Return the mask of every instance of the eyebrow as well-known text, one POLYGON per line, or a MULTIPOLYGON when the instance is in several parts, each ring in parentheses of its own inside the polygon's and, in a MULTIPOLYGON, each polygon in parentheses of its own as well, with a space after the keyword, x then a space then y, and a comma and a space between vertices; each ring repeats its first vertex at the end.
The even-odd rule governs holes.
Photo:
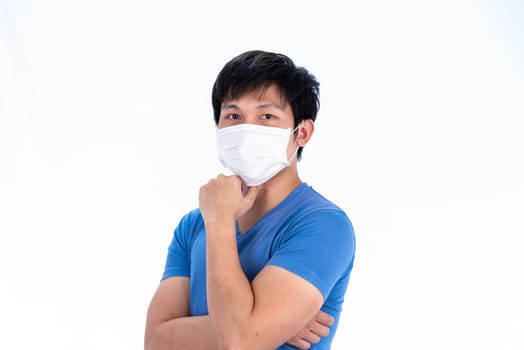
MULTIPOLYGON (((285 110, 280 105, 273 103, 265 103, 267 104, 263 104, 256 106, 256 109, 275 108, 279 110, 285 110)), ((226 109, 231 109, 240 110, 240 108, 238 105, 234 104, 223 104, 221 109, 223 110, 226 109)))
POLYGON ((233 104, 222 104, 221 108, 222 110, 227 109, 234 109, 238 110, 240 109, 237 105, 233 104))
POLYGON ((268 104, 263 104, 256 107, 257 109, 274 108, 281 110, 284 108, 279 105, 274 103, 266 103, 268 104))

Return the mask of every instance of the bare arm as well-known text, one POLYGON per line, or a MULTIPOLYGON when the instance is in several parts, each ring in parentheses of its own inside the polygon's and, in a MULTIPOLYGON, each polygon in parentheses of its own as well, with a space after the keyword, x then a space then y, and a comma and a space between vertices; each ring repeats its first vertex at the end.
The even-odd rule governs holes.
POLYGON ((145 350, 180 349, 205 349, 234 348, 265 349, 274 348, 286 342, 304 350, 329 334, 329 327, 333 322, 333 318, 319 310, 324 298, 312 284, 291 272, 275 266, 268 266, 262 270, 250 285, 240 266, 236 244, 234 216, 219 215, 223 220, 205 220, 207 245, 207 283, 208 303, 210 316, 189 316, 189 277, 171 277, 161 282, 149 306, 146 325, 145 342, 145 350))
POLYGON ((252 205, 257 195, 257 188, 250 188, 245 197, 242 195, 239 178, 220 176, 200 189, 200 207, 206 228, 207 276, 207 292, 209 313, 220 349, 268 349, 275 348, 291 339, 304 328, 319 310, 323 302, 323 296, 314 285, 300 277, 282 268, 275 266, 266 266, 250 284, 243 272, 239 261, 236 242, 235 220, 246 212, 252 205))
POLYGON ((182 349, 209 350, 218 349, 214 334, 211 330, 210 320, 208 316, 197 316, 189 317, 189 277, 171 277, 161 282, 150 304, 148 309, 144 342, 144 348, 147 350, 171 350, 182 349))
MULTIPOLYGON (((172 277, 161 282, 149 306, 147 316, 145 336, 145 350, 182 349, 204 349, 209 350, 218 349, 210 318, 209 316, 188 316, 189 294, 189 277, 172 277)), ((321 337, 329 336, 329 326, 333 324, 333 318, 320 310, 308 324, 287 343, 301 349, 309 349, 312 343, 317 343, 321 337)))

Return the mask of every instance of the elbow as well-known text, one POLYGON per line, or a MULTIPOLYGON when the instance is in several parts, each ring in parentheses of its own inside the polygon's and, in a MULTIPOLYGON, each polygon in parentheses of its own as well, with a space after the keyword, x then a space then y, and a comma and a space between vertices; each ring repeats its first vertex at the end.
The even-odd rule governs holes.
POLYGON ((162 350, 167 348, 162 344, 166 343, 163 338, 163 334, 160 330, 158 325, 157 327, 148 327, 146 330, 144 338, 144 350, 162 350))
POLYGON ((248 347, 250 346, 246 343, 240 342, 234 342, 229 341, 225 342, 218 342, 220 346, 218 346, 220 350, 251 350, 254 348, 248 347))
POLYGON ((253 338, 249 335, 237 330, 236 332, 228 332, 228 334, 218 334, 216 338, 218 345, 219 350, 255 350, 259 348, 253 338))
POLYGON ((242 344, 242 343, 239 338, 241 338, 234 334, 236 332, 222 332, 218 331, 220 332, 215 332, 215 337, 217 344, 219 350, 239 350, 243 349, 242 344))
POLYGON ((155 338, 153 334, 154 331, 151 329, 147 329, 144 336, 144 350, 156 350, 157 348, 156 344, 155 343, 155 338))

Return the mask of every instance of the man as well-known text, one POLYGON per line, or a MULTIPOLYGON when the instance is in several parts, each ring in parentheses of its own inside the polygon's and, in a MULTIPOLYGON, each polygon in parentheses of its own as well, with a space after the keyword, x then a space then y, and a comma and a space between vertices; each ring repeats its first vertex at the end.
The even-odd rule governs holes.
POLYGON ((199 207, 183 217, 175 231, 169 250, 163 278, 149 306, 146 325, 145 349, 285 349, 300 348, 329 349, 336 330, 353 263, 355 243, 351 222, 343 211, 323 197, 300 179, 297 169, 297 160, 301 159, 303 148, 311 138, 318 109, 318 82, 306 69, 297 66, 285 55, 259 51, 248 51, 234 58, 223 67, 213 87, 212 100, 217 131, 218 156, 221 162, 235 174, 231 176, 219 175, 200 188, 199 207))

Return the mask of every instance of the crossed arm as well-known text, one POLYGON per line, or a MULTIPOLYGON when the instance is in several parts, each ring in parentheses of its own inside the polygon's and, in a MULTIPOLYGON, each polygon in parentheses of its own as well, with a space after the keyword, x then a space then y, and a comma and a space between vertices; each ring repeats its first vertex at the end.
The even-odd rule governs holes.
MULTIPOLYGON (((161 282, 149 306, 147 317, 145 336, 145 350, 175 350, 180 349, 209 350, 220 349, 213 330, 210 316, 189 316, 189 277, 171 277, 161 282)), ((312 344, 329 335, 329 326, 333 324, 333 318, 320 310, 303 328, 286 342, 300 349, 308 349, 312 344)))
POLYGON ((200 189, 200 208, 206 228, 206 273, 207 297, 209 316, 189 317, 189 279, 185 277, 173 277, 162 282, 157 291, 149 307, 146 327, 145 346, 147 350, 168 349, 274 349, 282 344, 287 343, 305 349, 329 334, 329 327, 334 322, 330 316, 319 311, 323 301, 323 296, 315 286, 303 278, 277 266, 267 265, 250 284, 241 267, 237 250, 235 220, 251 208, 257 195, 257 188, 250 188, 245 197, 240 190, 239 178, 219 176, 216 180, 211 181, 200 189))

